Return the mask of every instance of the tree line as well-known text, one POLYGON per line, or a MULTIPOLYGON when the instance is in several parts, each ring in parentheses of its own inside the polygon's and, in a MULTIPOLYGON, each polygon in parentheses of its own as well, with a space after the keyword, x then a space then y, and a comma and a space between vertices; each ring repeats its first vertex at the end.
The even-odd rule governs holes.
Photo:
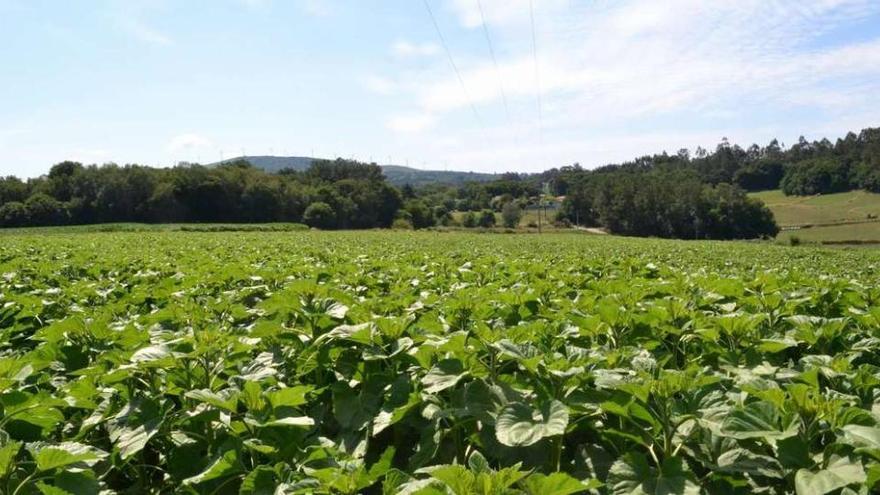
POLYGON ((168 169, 131 165, 84 165, 74 162, 62 162, 52 167, 47 175, 25 181, 12 177, 0 178, 0 226, 8 227, 106 223, 111 222, 182 223, 229 223, 298 222, 324 229, 348 228, 352 229, 390 227, 402 205, 400 191, 385 182, 380 166, 338 159, 316 161, 304 172, 285 170, 275 174, 265 172, 242 160, 211 167, 187 163, 168 169))
POLYGON ((561 201, 561 207, 554 209, 557 223, 602 227, 615 234, 665 237, 722 239, 772 237, 779 231, 771 213, 760 201, 750 198, 745 192, 780 188, 788 195, 820 194, 857 189, 880 192, 880 128, 851 133, 833 143, 826 139, 810 142, 803 138, 788 148, 774 139, 768 145, 743 148, 724 139, 712 152, 700 148, 640 157, 628 162, 587 170, 576 164, 535 174, 506 173, 491 181, 394 187, 386 182, 380 166, 347 160, 316 160, 307 171, 284 170, 269 174, 242 160, 210 167, 187 163, 167 169, 130 165, 85 165, 67 161, 53 166, 47 175, 25 181, 12 177, 0 178, 0 226, 62 225, 113 222, 301 222, 321 229, 398 228, 426 228, 435 226, 492 227, 499 223, 516 228, 525 209, 561 201))
POLYGON ((486 183, 471 183, 460 186, 433 185, 418 190, 420 200, 449 209, 480 211, 489 208, 499 213, 509 203, 535 207, 548 198, 565 198, 557 214, 557 221, 604 228, 615 234, 683 238, 702 238, 721 239, 771 237, 779 231, 771 212, 759 201, 748 196, 747 192, 780 189, 787 195, 811 195, 862 189, 880 193, 880 128, 868 128, 857 134, 852 132, 832 143, 827 139, 811 142, 802 137, 790 148, 773 139, 767 146, 752 145, 745 149, 723 139, 712 152, 698 147, 694 152, 683 149, 672 155, 665 153, 645 156, 623 163, 587 170, 577 165, 551 169, 537 174, 504 174, 497 180, 486 183))

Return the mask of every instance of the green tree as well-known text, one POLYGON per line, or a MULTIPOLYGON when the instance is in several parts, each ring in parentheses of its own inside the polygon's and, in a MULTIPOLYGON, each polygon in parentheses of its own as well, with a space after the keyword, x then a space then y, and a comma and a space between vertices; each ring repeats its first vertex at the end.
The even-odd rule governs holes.
POLYGON ((24 204, 27 210, 27 217, 28 225, 44 226, 59 225, 66 223, 67 217, 67 213, 62 203, 55 199, 43 193, 38 193, 29 197, 24 204))
POLYGON ((16 201, 10 201, 0 206, 0 226, 5 227, 19 227, 27 225, 28 221, 28 212, 27 208, 23 203, 16 201))
POLYGON ((468 211, 463 214, 462 219, 462 226, 468 228, 473 228, 477 226, 478 222, 475 213, 471 211, 468 211))
POLYGON ((518 226, 523 214, 522 209, 514 201, 505 202, 501 212, 503 225, 508 228, 515 228, 518 226))
POLYGON ((495 212, 489 209, 483 209, 480 214, 477 222, 480 227, 487 228, 495 226, 496 222, 495 212))
POLYGON ((337 222, 336 214, 332 207, 328 204, 323 202, 314 202, 307 207, 303 215, 303 222, 312 227, 322 229, 331 229, 335 227, 337 222))
POLYGON ((409 215, 414 228, 419 229, 430 227, 436 224, 432 210, 422 201, 418 200, 410 200, 405 204, 404 209, 409 215))

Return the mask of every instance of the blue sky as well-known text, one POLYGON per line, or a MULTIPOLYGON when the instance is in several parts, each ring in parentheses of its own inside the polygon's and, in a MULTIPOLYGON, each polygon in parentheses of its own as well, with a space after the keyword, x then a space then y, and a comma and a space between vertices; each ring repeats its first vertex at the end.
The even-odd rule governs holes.
POLYGON ((739 144, 766 143, 775 136, 790 144, 799 136, 836 138, 851 130, 880 125, 880 3, 876 0, 746 0, 724 1, 670 0, 533 0, 535 52, 529 0, 428 0, 461 78, 459 82, 422 0, 96 0, 90 1, 0 0, 0 171, 30 178, 46 172, 51 164, 68 158, 90 163, 117 162, 167 166, 183 160, 209 162, 244 154, 339 156, 437 169, 489 171, 536 171, 577 162, 589 168, 647 153, 713 146, 724 137, 739 144))

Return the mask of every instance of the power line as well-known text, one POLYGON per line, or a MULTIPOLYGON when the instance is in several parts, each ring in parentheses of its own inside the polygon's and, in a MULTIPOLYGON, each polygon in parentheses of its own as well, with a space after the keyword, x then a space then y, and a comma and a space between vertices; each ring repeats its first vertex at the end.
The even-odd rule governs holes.
POLYGON ((449 60, 450 64, 454 71, 461 86, 462 90, 475 117, 482 131, 485 133, 485 129, 480 115, 475 106, 453 57, 448 45, 431 8, 428 0, 422 0, 435 28, 436 32, 441 43, 449 60))
POLYGON ((504 91, 503 79, 500 71, 491 37, 484 14, 483 8, 480 0, 476 0, 481 19, 482 26, 496 73, 508 123, 509 125, 511 121, 510 113, 505 90, 504 91))
POLYGON ((538 117, 538 121, 539 143, 543 146, 542 102, 540 76, 537 52, 535 21, 533 0, 529 0, 529 10, 531 26, 533 57, 534 70, 535 76, 538 117))

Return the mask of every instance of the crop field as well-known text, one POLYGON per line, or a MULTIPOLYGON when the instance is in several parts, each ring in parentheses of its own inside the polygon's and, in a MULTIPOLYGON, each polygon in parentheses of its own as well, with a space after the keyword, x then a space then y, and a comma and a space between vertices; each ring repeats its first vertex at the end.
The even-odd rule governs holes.
POLYGON ((3 234, 0 250, 0 494, 290 494, 294 493, 533 494, 868 493, 878 488, 880 464, 880 251, 789 247, 757 243, 681 242, 570 234, 514 235, 388 232, 155 232, 3 234))

